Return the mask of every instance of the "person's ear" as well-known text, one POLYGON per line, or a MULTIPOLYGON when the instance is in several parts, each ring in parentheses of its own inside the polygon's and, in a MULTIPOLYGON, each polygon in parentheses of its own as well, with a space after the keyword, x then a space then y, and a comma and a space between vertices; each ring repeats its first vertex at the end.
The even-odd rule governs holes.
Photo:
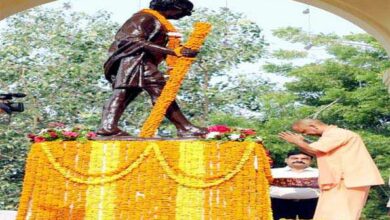
POLYGON ((315 124, 311 124, 308 126, 317 130, 320 128, 315 124))
POLYGON ((288 158, 287 157, 284 161, 287 165, 288 159, 288 158))

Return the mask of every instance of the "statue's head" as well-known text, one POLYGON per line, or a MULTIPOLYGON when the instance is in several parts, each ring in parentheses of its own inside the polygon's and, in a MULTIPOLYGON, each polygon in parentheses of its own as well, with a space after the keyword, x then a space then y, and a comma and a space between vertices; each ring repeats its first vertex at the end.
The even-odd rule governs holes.
POLYGON ((152 0, 150 3, 150 8, 157 11, 164 12, 162 13, 168 17, 166 18, 173 19, 179 19, 186 16, 190 16, 192 13, 193 7, 194 7, 193 3, 188 0, 152 0))

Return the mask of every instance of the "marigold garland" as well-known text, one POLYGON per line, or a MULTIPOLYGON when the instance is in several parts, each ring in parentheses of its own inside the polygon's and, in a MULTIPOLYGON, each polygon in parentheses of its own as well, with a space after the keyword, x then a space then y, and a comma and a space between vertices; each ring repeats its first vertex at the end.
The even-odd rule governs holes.
MULTIPOLYGON (((170 105, 175 99, 186 74, 189 70, 192 64, 195 59, 186 57, 180 57, 176 63, 164 88, 160 96, 157 100, 155 105, 152 110, 150 115, 144 124, 141 130, 140 136, 145 138, 149 137, 153 137, 155 133, 162 121, 165 115, 166 111, 170 105)), ((208 35, 211 30, 211 25, 208 23, 204 23, 200 22, 195 24, 193 33, 190 36, 188 41, 184 47, 189 48, 193 50, 199 50, 205 40, 206 36, 208 35)))
POLYGON ((158 160, 159 160, 160 164, 167 175, 180 185, 187 187, 194 188, 206 188, 219 185, 233 178, 236 174, 240 172, 252 154, 254 149, 254 144, 249 144, 246 149, 238 164, 234 169, 230 171, 224 176, 211 182, 207 182, 199 177, 196 178, 181 174, 177 174, 172 170, 159 150, 158 146, 154 148, 154 151, 158 160))
MULTIPOLYGON (((141 12, 149 14, 155 17, 162 25, 168 32, 168 42, 167 47, 172 50, 176 50, 180 48, 181 41, 178 33, 177 35, 177 31, 173 24, 157 11, 150 9, 143 9, 141 12)), ((168 69, 168 74, 170 74, 171 70, 175 65, 177 61, 178 57, 176 56, 168 55, 166 59, 166 61, 169 71, 168 69)))
POLYGON ((74 142, 50 142, 34 144, 28 158, 22 195, 18 212, 18 219, 25 219, 29 215, 33 219, 96 219, 98 215, 108 219, 190 219, 197 216, 209 217, 215 219, 226 217, 233 219, 257 219, 268 220, 272 218, 269 198, 268 183, 266 175, 269 165, 262 145, 251 142, 227 142, 223 143, 199 141, 154 141, 147 142, 105 141, 80 143, 74 142), (89 173, 94 175, 79 175, 89 173), (257 170, 255 165, 258 160, 257 170))
POLYGON ((108 177, 103 176, 103 177, 99 176, 97 177, 92 176, 84 180, 73 175, 59 163, 55 160, 54 156, 51 154, 49 145, 45 144, 42 144, 41 148, 43 152, 52 166, 67 179, 80 184, 95 185, 99 185, 109 183, 117 180, 127 175, 139 166, 146 157, 149 156, 150 152, 154 149, 153 145, 149 145, 145 150, 138 158, 137 160, 124 170, 119 173, 113 175, 108 177))
MULTIPOLYGON (((241 171, 243 167, 248 160, 250 156, 253 152, 255 146, 253 142, 247 146, 247 147, 242 157, 236 167, 223 176, 211 182, 206 182, 205 179, 199 176, 194 177, 181 174, 182 173, 177 174, 168 164, 166 160, 162 154, 158 145, 156 144, 150 144, 145 150, 138 158, 135 162, 131 163, 127 168, 120 172, 110 176, 106 176, 104 173, 99 176, 95 176, 96 174, 92 176, 87 177, 87 180, 84 180, 71 174, 71 172, 58 163, 50 151, 50 146, 47 144, 42 144, 41 148, 50 163, 54 168, 56 170, 66 178, 72 181, 80 184, 95 185, 99 185, 109 183, 117 180, 127 175, 137 168, 144 160, 153 151, 161 166, 165 173, 178 184, 186 187, 197 188, 205 188, 218 185, 234 177, 237 173, 241 171)), ((94 160, 103 157, 95 154, 94 160)), ((216 179, 213 176, 212 179, 216 179)))

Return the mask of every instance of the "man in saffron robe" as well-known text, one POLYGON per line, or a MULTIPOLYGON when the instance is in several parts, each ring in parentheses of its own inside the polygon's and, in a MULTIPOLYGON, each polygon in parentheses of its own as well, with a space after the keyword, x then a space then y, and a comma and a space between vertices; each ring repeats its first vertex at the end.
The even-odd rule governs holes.
MULTIPOLYGON (((135 14, 118 30, 114 41, 109 50, 110 57, 104 65, 105 75, 106 79, 112 83, 113 91, 112 97, 108 100, 103 109, 102 120, 100 128, 96 133, 103 136, 122 136, 128 134, 118 128, 118 122, 127 106, 144 90, 151 96, 152 102, 154 105, 162 91, 166 81, 162 72, 158 71, 158 66, 168 55, 175 56, 195 57, 198 52, 184 47, 177 51, 174 49, 167 48, 168 35, 178 33, 168 33, 167 26, 162 23, 168 23, 167 19, 179 19, 191 15, 193 4, 188 0, 152 0, 150 4, 149 14, 146 9, 135 14)), ((167 110, 166 116, 176 127, 178 132, 178 136, 185 137, 200 136, 208 132, 206 129, 195 126, 189 122, 180 110, 178 104, 174 101, 167 110)))
POLYGON ((302 135, 290 132, 283 132, 279 134, 279 137, 288 142, 296 145, 302 150, 316 156, 319 170, 319 183, 321 191, 317 207, 314 216, 314 220, 358 220, 362 210, 366 202, 370 186, 385 184, 374 162, 370 156, 360 136, 354 132, 331 125, 326 124, 318 120, 310 119, 304 119, 298 121, 293 124, 292 129, 300 134, 319 136, 318 141, 311 143, 306 142, 302 135))

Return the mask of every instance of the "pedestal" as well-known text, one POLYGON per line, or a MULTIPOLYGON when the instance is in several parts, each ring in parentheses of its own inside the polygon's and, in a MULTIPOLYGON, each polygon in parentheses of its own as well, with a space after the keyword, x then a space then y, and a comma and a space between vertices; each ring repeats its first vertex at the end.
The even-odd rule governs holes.
POLYGON ((140 219, 262 219, 267 220, 272 219, 268 187, 268 179, 270 179, 270 169, 263 146, 252 142, 228 142, 177 140, 175 141, 91 141, 83 143, 75 142, 46 142, 33 145, 28 157, 22 195, 18 212, 18 219, 101 219, 105 220, 140 219))

